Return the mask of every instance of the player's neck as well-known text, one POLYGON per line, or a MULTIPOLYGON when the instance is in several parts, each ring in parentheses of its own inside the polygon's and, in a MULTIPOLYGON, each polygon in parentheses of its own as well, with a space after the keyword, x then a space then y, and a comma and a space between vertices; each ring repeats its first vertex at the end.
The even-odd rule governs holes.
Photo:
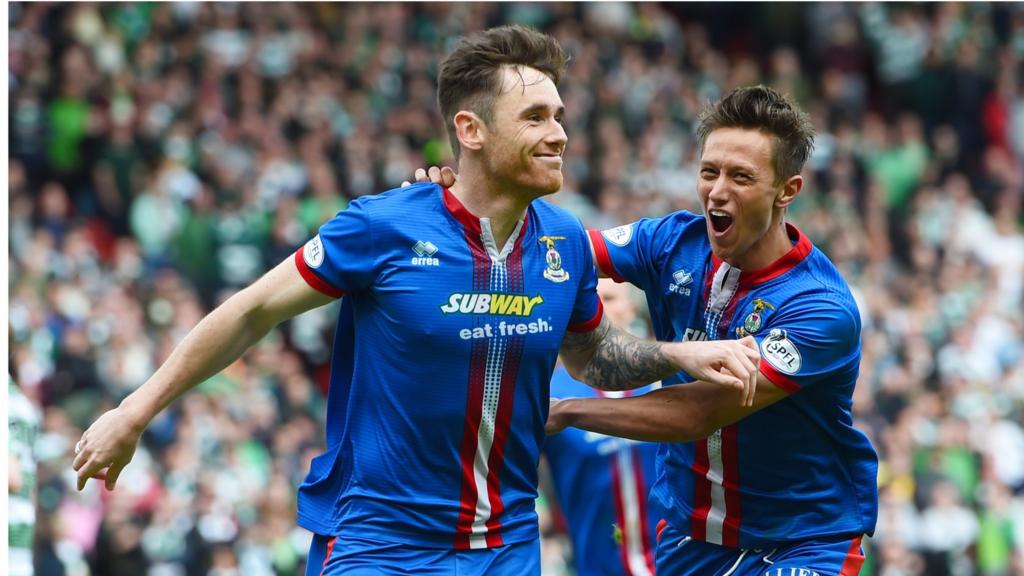
POLYGON ((781 219, 773 225, 765 235, 749 249, 729 264, 741 270, 748 271, 760 270, 767 267, 788 253, 793 247, 793 243, 787 232, 784 221, 781 219))
POLYGON ((458 181, 449 189, 468 211, 479 218, 489 218, 491 230, 496 244, 499 248, 503 247, 518 223, 524 216, 530 202, 527 198, 501 190, 491 178, 485 178, 483 172, 471 166, 461 165, 458 181))

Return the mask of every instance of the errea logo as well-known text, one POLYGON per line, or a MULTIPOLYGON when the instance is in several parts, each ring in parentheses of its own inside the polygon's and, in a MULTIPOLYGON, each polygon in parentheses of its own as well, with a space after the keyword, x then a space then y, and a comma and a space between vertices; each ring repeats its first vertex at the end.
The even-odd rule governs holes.
POLYGON ((439 266, 439 259, 432 256, 439 251, 437 246, 428 241, 419 241, 411 248, 418 256, 411 258, 411 264, 419 266, 439 266))
POLYGON ((683 269, 681 269, 674 272, 672 276, 673 281, 669 285, 668 291, 671 293, 679 294, 683 296, 689 296, 691 291, 689 287, 693 280, 691 273, 683 269))

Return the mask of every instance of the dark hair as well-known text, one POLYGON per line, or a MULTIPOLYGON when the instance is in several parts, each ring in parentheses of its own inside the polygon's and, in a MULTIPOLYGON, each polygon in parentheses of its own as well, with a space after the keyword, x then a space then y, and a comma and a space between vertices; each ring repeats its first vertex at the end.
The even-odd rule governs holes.
POLYGON ((706 107, 698 118, 697 137, 702 150, 709 133, 721 128, 740 128, 758 130, 772 137, 772 162, 775 173, 775 184, 779 184, 791 177, 800 173, 814 146, 814 129, 808 115, 802 111, 788 98, 771 87, 760 85, 736 88, 719 101, 706 107))
POLYGON ((469 110, 477 114, 488 124, 493 120, 493 103, 501 88, 501 78, 500 71, 503 66, 527 66, 543 72, 557 85, 563 76, 567 59, 561 47, 555 39, 532 29, 517 25, 509 25, 494 28, 462 38, 448 56, 441 62, 438 75, 438 101, 456 160, 460 152, 453 119, 455 114, 461 110, 469 110))

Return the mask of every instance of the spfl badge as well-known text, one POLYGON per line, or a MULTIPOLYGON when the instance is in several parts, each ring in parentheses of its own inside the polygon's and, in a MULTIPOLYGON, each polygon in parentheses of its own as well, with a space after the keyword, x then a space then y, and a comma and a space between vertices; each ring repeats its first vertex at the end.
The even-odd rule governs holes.
POLYGON ((555 247, 555 242, 559 240, 564 240, 566 237, 558 236, 541 236, 538 241, 546 244, 547 249, 546 256, 546 268, 543 273, 544 277, 553 282, 560 283, 569 279, 569 273, 562 268, 562 259, 555 247))

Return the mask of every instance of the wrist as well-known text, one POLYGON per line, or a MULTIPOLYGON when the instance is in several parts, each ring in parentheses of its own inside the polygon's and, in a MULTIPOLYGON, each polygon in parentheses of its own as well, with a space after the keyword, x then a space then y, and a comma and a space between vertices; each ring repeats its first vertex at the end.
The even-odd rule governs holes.
POLYGON ((155 415, 154 411, 146 405, 146 402, 132 394, 122 400, 118 408, 128 420, 128 426, 136 432, 140 434, 148 425, 155 415))
POLYGON ((686 371, 688 365, 688 361, 691 355, 691 349, 694 343, 692 342, 673 342, 675 343, 665 344, 662 351, 678 371, 686 371))
POLYGON ((579 399, 573 398, 569 398, 560 401, 558 406, 559 410, 560 420, 564 427, 574 427, 579 419, 580 413, 580 403, 579 399))

